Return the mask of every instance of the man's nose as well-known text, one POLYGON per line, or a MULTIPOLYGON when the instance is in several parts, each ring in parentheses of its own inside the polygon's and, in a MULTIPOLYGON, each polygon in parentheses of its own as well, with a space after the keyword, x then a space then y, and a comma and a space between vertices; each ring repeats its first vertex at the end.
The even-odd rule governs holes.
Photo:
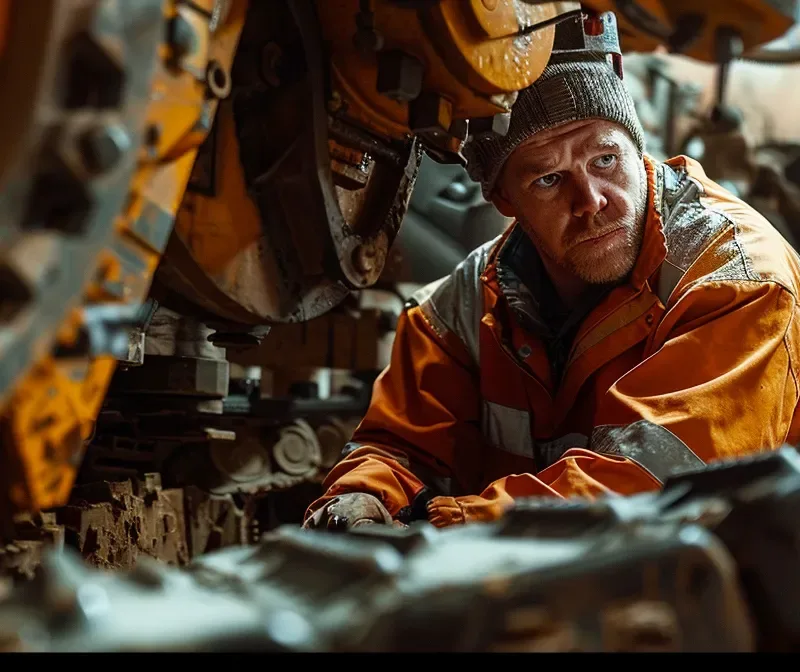
POLYGON ((584 176, 574 181, 573 207, 573 216, 579 218, 592 217, 605 209, 608 204, 608 201, 602 192, 600 183, 588 176, 584 176))

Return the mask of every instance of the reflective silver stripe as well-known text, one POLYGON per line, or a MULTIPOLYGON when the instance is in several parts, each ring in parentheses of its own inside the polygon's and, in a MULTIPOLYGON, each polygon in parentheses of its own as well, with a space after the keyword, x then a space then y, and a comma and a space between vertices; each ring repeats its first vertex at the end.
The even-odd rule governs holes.
POLYGON ((677 474, 702 468, 705 464, 691 449, 669 430, 645 420, 641 420, 626 426, 605 425, 596 427, 592 433, 589 449, 597 453, 624 457, 638 464, 662 483, 669 477, 677 474))
POLYGON ((479 362, 479 340, 480 322, 483 315, 483 298, 481 290, 481 275, 485 269, 489 253, 500 237, 498 237, 471 252, 454 270, 451 274, 424 287, 411 297, 419 305, 432 329, 442 338, 447 331, 453 333, 463 342, 476 364, 479 362))
POLYGON ((534 445, 531 434, 530 421, 530 413, 526 411, 515 409, 492 402, 484 401, 484 412, 482 420, 482 431, 487 440, 497 448, 512 453, 534 459, 534 445))
POLYGON ((658 297, 662 304, 666 307, 669 299, 672 293, 686 272, 665 259, 660 268, 657 290, 658 297))

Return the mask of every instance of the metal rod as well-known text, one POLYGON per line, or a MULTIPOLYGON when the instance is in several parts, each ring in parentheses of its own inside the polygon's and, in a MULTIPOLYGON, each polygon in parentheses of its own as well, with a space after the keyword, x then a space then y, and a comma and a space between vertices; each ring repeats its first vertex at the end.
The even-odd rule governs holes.
POLYGON ((574 18, 583 17, 584 13, 583 10, 573 10, 527 27, 518 32, 513 36, 523 36, 543 29, 552 25, 555 25, 574 18))

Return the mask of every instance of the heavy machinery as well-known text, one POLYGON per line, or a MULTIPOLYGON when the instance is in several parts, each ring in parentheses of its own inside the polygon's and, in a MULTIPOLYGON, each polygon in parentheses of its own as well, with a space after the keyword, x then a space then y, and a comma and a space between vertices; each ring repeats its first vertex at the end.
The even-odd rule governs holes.
MULTIPOLYGON (((226 529, 241 543, 248 501, 265 491, 316 477, 324 465, 321 435, 334 435, 363 408, 364 396, 345 394, 343 416, 309 425, 309 404, 296 403, 297 387, 280 394, 253 394, 253 379, 230 370, 264 363, 275 344, 323 319, 319 348, 309 362, 331 361, 339 346, 357 354, 378 327, 358 337, 364 320, 346 313, 354 292, 379 285, 411 196, 423 152, 440 163, 462 164, 464 144, 486 133, 503 133, 517 92, 535 80, 555 53, 582 48, 602 53, 621 70, 623 51, 667 48, 720 66, 721 94, 729 61, 782 35, 797 19, 797 2, 744 0, 705 3, 645 1, 540 2, 535 0, 153 0, 125 4, 109 0, 4 3, 0 19, 0 76, 8 100, 0 152, 0 395, 3 468, 0 472, 0 513, 11 539, 28 523, 48 534, 67 524, 83 549, 103 546, 97 534, 113 518, 124 535, 152 528, 141 549, 191 546, 195 551, 166 553, 176 563, 222 543, 226 529), (81 499, 102 507, 94 522, 51 513, 69 503, 79 469, 86 475, 81 499), (213 520, 192 544, 193 531, 167 545, 168 521, 186 516, 213 520), (116 512, 144 505, 157 502, 136 520, 120 520, 116 512), (201 487, 203 506, 175 489, 201 487), (39 520, 10 523, 15 514, 39 514, 39 520), (157 481, 167 474, 166 494, 157 481)), ((342 368, 373 369, 351 357, 342 368)), ((116 552, 104 556, 110 567, 119 563, 116 552)), ((337 414, 323 405, 324 419, 337 414)))
POLYGON ((0 650, 39 652, 233 651, 320 652, 796 652, 800 643, 797 507, 800 502, 800 455, 791 447, 779 451, 671 477, 660 492, 594 501, 520 500, 500 521, 438 529, 423 521, 402 529, 373 524, 346 532, 312 531, 286 525, 268 534, 257 547, 219 549, 180 569, 155 562, 142 562, 131 572, 103 572, 88 568, 73 553, 51 554, 38 578, 18 586, 0 605, 0 650))

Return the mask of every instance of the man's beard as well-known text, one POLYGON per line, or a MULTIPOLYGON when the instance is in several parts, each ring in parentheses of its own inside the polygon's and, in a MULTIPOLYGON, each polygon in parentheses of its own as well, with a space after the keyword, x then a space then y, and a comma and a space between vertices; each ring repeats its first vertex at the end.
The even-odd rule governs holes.
MULTIPOLYGON (((604 251, 600 254, 591 249, 590 245, 572 246, 560 264, 567 270, 585 282, 592 284, 602 284, 616 282, 627 276, 634 267, 640 251, 644 232, 644 219, 643 214, 630 212, 615 220, 606 220, 601 212, 596 216, 591 228, 600 234, 622 228, 623 234, 612 250, 604 251)), ((585 235, 581 240, 586 240, 585 235)))
POLYGON ((584 223, 580 228, 582 234, 576 235, 563 259, 555 259, 548 253, 546 247, 530 225, 525 224, 524 228, 532 238, 538 250, 552 262, 588 284, 603 284, 616 282, 628 275, 634 267, 640 251, 644 235, 647 199, 645 191, 642 198, 638 199, 634 211, 610 221, 601 213, 597 214, 590 225, 584 223), (575 245, 604 233, 608 233, 621 227, 625 233, 613 250, 599 254, 586 245, 582 250, 575 245), (593 233, 585 234, 590 229, 593 233))

